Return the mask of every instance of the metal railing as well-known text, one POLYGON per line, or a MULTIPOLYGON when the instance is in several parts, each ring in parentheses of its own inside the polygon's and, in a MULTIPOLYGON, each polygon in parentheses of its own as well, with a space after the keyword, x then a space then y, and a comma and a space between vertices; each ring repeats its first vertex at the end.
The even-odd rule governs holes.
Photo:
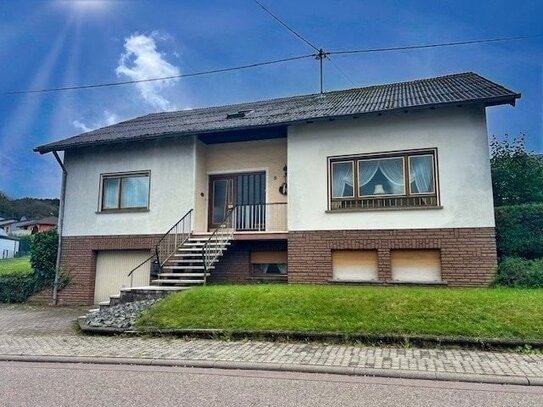
POLYGON ((191 236, 192 230, 192 215, 193 209, 191 209, 175 224, 167 231, 157 243, 155 247, 155 251, 157 262, 160 268, 164 265, 183 243, 191 236))
POLYGON ((237 205, 235 208, 235 225, 236 231, 287 231, 287 203, 261 203, 259 204, 247 204, 237 205))
POLYGON ((236 207, 229 210, 224 220, 213 232, 202 248, 202 254, 204 274, 204 285, 206 284, 208 271, 218 258, 225 250, 226 246, 230 240, 232 240, 235 229, 236 221, 236 207))
POLYGON ((144 265, 152 259, 156 257, 156 254, 152 254, 152 255, 139 264, 130 271, 127 276, 128 277, 130 278, 130 288, 134 287, 133 286, 133 275, 135 271, 144 265))

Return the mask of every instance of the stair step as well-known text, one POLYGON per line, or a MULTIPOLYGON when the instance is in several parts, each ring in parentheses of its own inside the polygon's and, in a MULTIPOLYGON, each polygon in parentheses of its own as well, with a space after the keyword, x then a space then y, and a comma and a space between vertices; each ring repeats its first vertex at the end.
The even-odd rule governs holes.
POLYGON ((153 285, 154 284, 163 284, 167 283, 174 284, 202 284, 206 281, 204 280, 191 280, 163 279, 160 279, 156 280, 152 280, 153 285))
MULTIPOLYGON (((204 241, 188 241, 184 243, 183 242, 183 246, 193 246, 197 247, 199 246, 201 247, 205 245, 207 243, 204 241)), ((227 246, 231 244, 227 242, 211 242, 207 244, 209 245, 207 246, 227 246)))
MULTIPOLYGON (((202 272, 200 273, 161 273, 157 276, 160 278, 161 277, 167 277, 165 278, 172 277, 182 277, 180 278, 189 277, 204 277, 204 273, 202 272)), ((206 273, 206 276, 210 276, 210 273, 206 273)))
MULTIPOLYGON (((177 265, 167 265, 169 266, 164 266, 161 268, 165 269, 169 269, 188 270, 203 270, 204 268, 204 266, 197 266, 177 265)), ((214 268, 213 266, 209 266, 208 269, 212 269, 214 268)))
POLYGON ((191 259, 187 259, 180 256, 182 258, 176 259, 171 259, 171 258, 167 260, 167 264, 168 262, 177 263, 203 263, 203 259, 200 257, 201 258, 191 259))

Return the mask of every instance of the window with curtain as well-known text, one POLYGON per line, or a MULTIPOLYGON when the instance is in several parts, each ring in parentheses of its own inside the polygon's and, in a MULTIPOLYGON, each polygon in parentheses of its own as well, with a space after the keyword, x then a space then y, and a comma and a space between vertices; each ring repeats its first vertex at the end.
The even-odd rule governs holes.
POLYGON ((403 207, 416 206, 438 206, 438 197, 436 185, 436 149, 421 151, 409 151, 386 154, 373 154, 369 156, 358 156, 335 158, 330 158, 330 209, 371 208, 403 207))
POLYGON ((332 195, 334 198, 341 197, 354 197, 354 179, 353 168, 354 166, 353 161, 340 161, 332 163, 332 195))
POLYGON ((399 195, 405 194, 405 188, 404 157, 394 158, 370 159, 358 160, 358 176, 359 196, 399 195))
POLYGON ((101 210, 106 211, 126 209, 147 209, 149 204, 149 172, 139 173, 116 175, 106 175, 102 176, 102 189, 101 210))

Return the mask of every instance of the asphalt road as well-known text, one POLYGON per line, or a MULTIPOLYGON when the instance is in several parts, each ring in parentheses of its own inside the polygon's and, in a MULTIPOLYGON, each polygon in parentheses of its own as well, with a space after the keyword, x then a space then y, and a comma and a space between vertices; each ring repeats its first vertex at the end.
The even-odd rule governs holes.
POLYGON ((17 362, 0 362, 0 406, 78 406, 131 406, 219 406, 223 407, 266 406, 415 406, 420 407, 425 406, 532 407, 543 406, 543 387, 532 387, 395 379, 295 373, 163 367, 65 364, 17 362))

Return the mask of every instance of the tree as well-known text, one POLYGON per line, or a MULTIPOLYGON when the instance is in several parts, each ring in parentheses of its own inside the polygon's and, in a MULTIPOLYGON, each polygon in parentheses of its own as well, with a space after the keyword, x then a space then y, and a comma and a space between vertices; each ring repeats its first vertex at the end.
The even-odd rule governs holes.
POLYGON ((507 135, 504 140, 499 140, 494 137, 491 142, 491 166, 494 200, 495 206, 516 205, 528 203, 532 203, 543 202, 543 157, 535 155, 527 150, 525 144, 525 134, 519 136, 510 141, 507 135))

